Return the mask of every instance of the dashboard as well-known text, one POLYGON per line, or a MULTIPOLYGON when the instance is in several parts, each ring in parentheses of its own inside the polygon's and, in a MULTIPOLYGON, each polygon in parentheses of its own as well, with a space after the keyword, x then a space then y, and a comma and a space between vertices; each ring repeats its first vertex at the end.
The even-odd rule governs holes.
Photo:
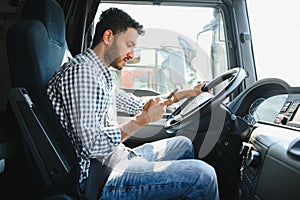
POLYGON ((266 98, 262 98, 262 97, 255 100, 254 101, 250 106, 248 111, 247 114, 245 114, 243 118, 246 120, 249 125, 253 125, 257 122, 259 121, 274 122, 280 110, 287 98, 287 95, 275 95, 277 96, 266 98))
POLYGON ((255 100, 250 106, 248 112, 243 117, 246 122, 250 125, 254 125, 258 122, 265 122, 274 123, 280 125, 285 125, 291 127, 300 128, 300 111, 299 107, 300 103, 300 94, 281 94, 277 95, 267 98, 262 97, 255 100))
POLYGON ((258 122, 264 122, 274 124, 281 125, 285 127, 289 127, 300 128, 300 109, 298 109, 300 104, 300 88, 296 88, 290 87, 287 83, 282 80, 278 79, 267 79, 259 81, 245 91, 240 94, 229 106, 232 111, 238 116, 242 117, 250 126, 254 126, 258 122))
POLYGON ((292 127, 300 128, 300 111, 299 107, 300 103, 300 94, 290 94, 279 112, 279 114, 277 115, 275 123, 279 124, 283 124, 292 127))
POLYGON ((230 109, 237 115, 243 118, 252 128, 247 140, 243 142, 240 152, 242 159, 242 163, 240 170, 239 197, 244 200, 255 199, 298 199, 300 195, 300 191, 298 187, 300 183, 300 105, 300 88, 290 87, 285 81, 278 79, 265 79, 256 83, 251 87, 242 92, 240 95, 229 104, 230 109))

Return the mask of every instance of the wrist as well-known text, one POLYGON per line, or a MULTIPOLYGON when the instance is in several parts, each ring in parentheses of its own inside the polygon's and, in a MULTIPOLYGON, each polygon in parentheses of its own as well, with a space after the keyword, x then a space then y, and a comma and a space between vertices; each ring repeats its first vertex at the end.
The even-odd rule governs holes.
POLYGON ((171 97, 172 103, 175 103, 179 101, 180 99, 180 95, 177 93, 175 94, 171 97))
POLYGON ((201 93, 203 92, 201 90, 197 88, 193 88, 192 91, 192 95, 193 97, 197 96, 201 93))
POLYGON ((140 126, 134 122, 133 118, 132 120, 131 120, 120 125, 121 135, 121 141, 125 141, 125 140, 136 132, 142 127, 140 126))
POLYGON ((138 126, 142 127, 150 123, 150 119, 149 119, 144 115, 141 113, 137 115, 132 119, 132 122, 136 124, 138 126))

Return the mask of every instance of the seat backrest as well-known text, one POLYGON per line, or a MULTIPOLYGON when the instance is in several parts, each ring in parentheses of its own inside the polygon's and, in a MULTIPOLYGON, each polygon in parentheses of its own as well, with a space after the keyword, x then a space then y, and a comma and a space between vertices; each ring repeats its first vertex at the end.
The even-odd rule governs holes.
POLYGON ((91 161, 90 175, 85 185, 84 191, 79 189, 79 163, 73 146, 65 131, 61 125, 53 109, 46 92, 48 82, 55 72, 61 65, 68 49, 65 38, 65 23, 63 10, 55 0, 27 0, 23 9, 23 19, 8 30, 7 35, 7 56, 10 69, 12 90, 9 93, 9 100, 11 104, 22 132, 24 140, 24 148, 27 152, 29 163, 34 163, 32 173, 34 177, 42 187, 42 196, 55 196, 59 194, 63 196, 68 195, 72 198, 77 199, 99 199, 99 195, 108 175, 106 168, 97 159, 91 161))
POLYGON ((10 68, 12 87, 23 86, 23 87, 34 88, 39 87, 44 88, 50 78, 61 64, 66 50, 67 50, 67 46, 65 38, 65 24, 63 11, 57 3, 53 0, 52 1, 46 0, 38 1, 40 0, 27 0, 24 6, 23 13, 23 20, 11 28, 8 33, 7 38, 8 46, 7 44, 8 57, 10 68), (15 59, 17 55, 19 59, 15 59), (12 66, 18 66, 16 68, 12 66))

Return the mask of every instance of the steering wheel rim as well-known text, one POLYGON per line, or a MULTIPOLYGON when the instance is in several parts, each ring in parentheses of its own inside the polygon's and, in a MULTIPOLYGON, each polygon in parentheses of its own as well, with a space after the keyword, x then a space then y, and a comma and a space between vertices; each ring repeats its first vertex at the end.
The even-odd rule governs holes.
POLYGON ((213 107, 221 104, 243 81, 247 76, 247 75, 246 71, 242 68, 241 67, 237 67, 229 70, 221 74, 205 85, 203 86, 202 91, 206 92, 215 87, 226 80, 230 79, 229 83, 217 94, 211 98, 205 101, 204 102, 193 109, 185 115, 184 116, 180 115, 182 108, 181 106, 174 111, 167 119, 165 123, 164 128, 167 132, 172 133, 174 133, 174 129, 176 130, 175 126, 176 127, 184 120, 185 120, 190 117, 195 113, 201 110, 204 110, 206 107, 211 106, 213 107))

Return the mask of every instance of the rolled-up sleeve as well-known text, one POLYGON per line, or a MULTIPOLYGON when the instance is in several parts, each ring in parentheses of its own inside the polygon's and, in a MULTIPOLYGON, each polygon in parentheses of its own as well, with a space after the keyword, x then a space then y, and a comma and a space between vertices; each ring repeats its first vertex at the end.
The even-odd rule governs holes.
POLYGON ((135 115, 141 112, 142 110, 142 106, 152 97, 148 96, 142 97, 138 97, 130 93, 128 93, 121 89, 117 87, 116 88, 116 101, 117 111, 127 113, 131 115, 135 115))

